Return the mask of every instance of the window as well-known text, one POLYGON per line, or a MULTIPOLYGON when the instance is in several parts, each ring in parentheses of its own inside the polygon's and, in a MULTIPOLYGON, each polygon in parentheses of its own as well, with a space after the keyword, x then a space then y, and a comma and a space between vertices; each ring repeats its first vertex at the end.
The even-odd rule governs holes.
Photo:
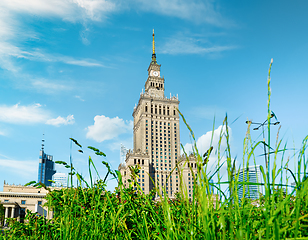
POLYGON ((42 201, 38 201, 38 205, 42 205, 42 201))
POLYGON ((21 200, 21 204, 26 204, 26 200, 21 200))
POLYGON ((9 200, 7 199, 5 199, 4 202, 9 202, 9 200))

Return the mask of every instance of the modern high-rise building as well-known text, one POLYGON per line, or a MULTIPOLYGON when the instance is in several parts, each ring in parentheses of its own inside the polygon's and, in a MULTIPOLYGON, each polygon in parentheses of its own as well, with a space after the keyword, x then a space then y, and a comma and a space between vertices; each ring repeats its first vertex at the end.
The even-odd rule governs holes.
MULTIPOLYGON (((154 188, 159 188, 162 194, 164 187, 166 191, 166 195, 170 197, 174 197, 176 192, 180 191, 180 185, 179 170, 176 165, 178 162, 185 170, 183 174, 185 184, 189 182, 193 186, 192 179, 188 181, 191 178, 188 164, 179 163, 180 159, 180 137, 179 114, 177 109, 179 108, 179 101, 177 96, 170 96, 169 98, 165 96, 165 80, 161 73, 161 66, 157 62, 155 51, 154 30, 153 31, 153 40, 152 45, 153 49, 151 62, 148 68, 148 75, 145 84, 145 91, 140 94, 139 101, 133 112, 134 123, 133 128, 133 149, 128 151, 126 155, 125 163, 121 163, 118 168, 122 175, 122 179, 125 186, 128 187, 131 174, 130 168, 139 165, 140 169, 138 176, 138 183, 142 191, 147 194, 154 188)), ((197 170, 194 158, 191 158, 192 162, 190 166, 194 166, 194 170, 197 170)), ((192 187, 187 186, 188 191, 192 194, 192 187)))
MULTIPOLYGON (((44 144, 42 144, 42 148, 40 152, 39 161, 38 178, 38 182, 45 184, 47 186, 51 186, 52 184, 52 182, 48 180, 52 180, 53 176, 56 172, 54 169, 53 155, 47 155, 44 151, 44 144)), ((43 141, 44 143, 44 140, 43 141)))
POLYGON ((67 187, 67 179, 68 181, 67 174, 65 173, 55 173, 53 176, 53 181, 54 181, 52 185, 55 187, 67 187))
MULTIPOLYGON (((260 183, 261 183, 261 176, 260 167, 259 165, 257 166, 251 166, 244 168, 240 169, 239 175, 238 182, 260 183)), ((238 191, 239 200, 242 199, 242 198, 245 193, 245 198, 248 198, 254 200, 258 199, 260 196, 261 190, 261 186, 255 185, 247 185, 239 184, 238 191)))

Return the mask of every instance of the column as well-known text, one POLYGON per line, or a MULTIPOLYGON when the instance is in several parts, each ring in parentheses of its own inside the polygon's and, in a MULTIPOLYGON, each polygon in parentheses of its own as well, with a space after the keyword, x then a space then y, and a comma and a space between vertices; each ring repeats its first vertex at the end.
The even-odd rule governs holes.
POLYGON ((8 217, 8 209, 9 211, 8 207, 5 207, 5 213, 4 226, 6 224, 6 220, 8 217))
POLYGON ((12 207, 11 219, 12 218, 14 218, 15 212, 15 207, 12 207))

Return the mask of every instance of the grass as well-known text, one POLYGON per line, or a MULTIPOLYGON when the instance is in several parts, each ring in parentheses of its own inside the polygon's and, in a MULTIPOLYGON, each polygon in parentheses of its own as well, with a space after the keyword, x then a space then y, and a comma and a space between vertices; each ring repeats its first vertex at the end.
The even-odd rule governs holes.
MULTIPOLYGON (((246 198, 238 199, 238 188, 244 185, 248 187, 252 185, 249 181, 239 183, 239 171, 232 156, 229 142, 228 121, 226 117, 223 123, 225 131, 221 132, 218 147, 218 161, 216 169, 212 175, 207 174, 207 160, 211 153, 211 149, 202 156, 198 151, 193 132, 182 115, 185 124, 191 133, 194 144, 194 155, 197 160, 198 174, 194 179, 194 187, 193 197, 191 202, 183 191, 179 192, 174 200, 162 197, 158 202, 151 201, 156 191, 154 190, 147 196, 133 189, 138 175, 138 166, 133 169, 131 186, 127 189, 123 186, 119 172, 111 170, 107 162, 101 161, 108 169, 107 175, 94 182, 93 177, 93 171, 99 175, 90 156, 88 160, 90 179, 89 183, 76 171, 71 163, 58 162, 71 170, 71 182, 77 178, 79 183, 78 187, 72 187, 51 191, 47 197, 49 208, 53 209, 55 213, 53 220, 47 220, 28 211, 25 224, 11 220, 10 225, 11 229, 0 235, 0 239, 165 239, 283 239, 308 239, 308 200, 307 196, 308 184, 306 177, 307 169, 306 151, 308 136, 304 139, 296 160, 297 164, 296 174, 288 168, 289 159, 285 160, 286 148, 277 134, 275 147, 270 146, 272 134, 270 130, 270 123, 267 127, 267 141, 254 142, 250 137, 250 123, 243 143, 242 166, 247 166, 253 162, 255 164, 255 151, 258 146, 264 146, 269 154, 265 155, 265 168, 261 166, 261 170, 264 183, 256 185, 265 189, 265 194, 258 199, 258 206, 246 198), (218 182, 214 184, 220 200, 213 208, 213 198, 208 194, 212 184, 213 177, 218 177, 218 182), (112 192, 106 190, 106 180, 109 174, 119 181, 119 186, 112 192), (227 169, 227 181, 221 181, 223 163, 227 169), (288 183, 295 181, 296 185, 290 193, 288 183), (221 150, 221 141, 226 141, 227 145, 226 149, 221 150), (228 186, 229 194, 222 192, 223 186, 228 186), (288 174, 293 177, 290 181, 288 174), (277 167, 278 160, 281 166, 277 167), (299 173, 304 172, 304 177, 299 173)), ((270 81, 271 61, 268 78, 268 111, 267 122, 271 123, 272 113, 270 107, 271 90, 270 81)), ((104 157, 104 153, 94 147, 89 147, 97 155, 104 157)), ((71 139, 79 148, 82 153, 82 147, 76 140, 71 139)))

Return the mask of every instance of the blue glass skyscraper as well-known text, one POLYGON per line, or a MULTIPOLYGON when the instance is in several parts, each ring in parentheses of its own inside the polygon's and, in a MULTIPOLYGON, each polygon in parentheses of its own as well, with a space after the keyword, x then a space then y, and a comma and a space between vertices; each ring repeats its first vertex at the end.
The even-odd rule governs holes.
POLYGON ((52 182, 51 181, 53 176, 56 172, 54 169, 53 155, 48 155, 45 153, 44 152, 43 143, 42 145, 42 149, 40 152, 39 161, 38 178, 38 182, 45 184, 47 186, 51 186, 52 184, 52 182))

